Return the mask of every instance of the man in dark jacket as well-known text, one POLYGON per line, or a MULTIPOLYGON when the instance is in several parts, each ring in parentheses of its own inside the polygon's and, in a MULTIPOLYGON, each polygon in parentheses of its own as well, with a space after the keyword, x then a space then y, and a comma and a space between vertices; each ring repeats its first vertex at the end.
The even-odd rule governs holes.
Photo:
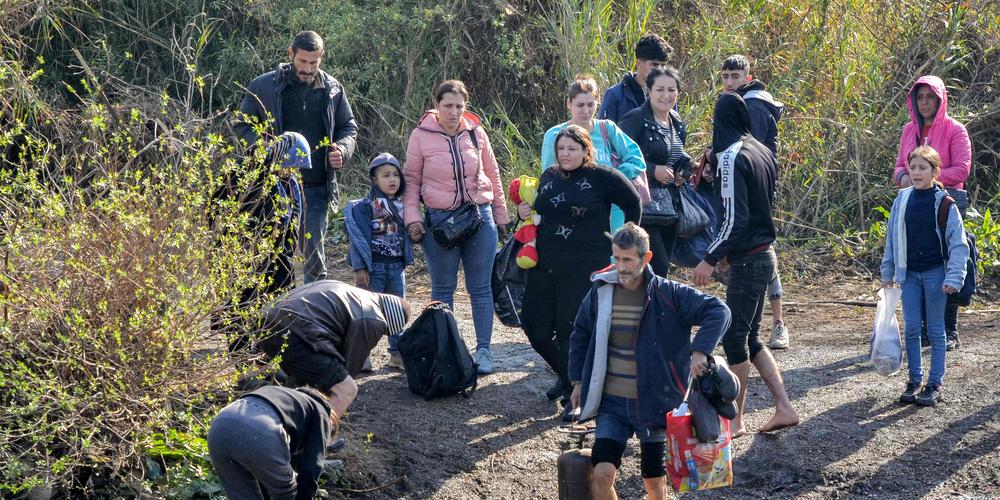
POLYGON ((606 91, 602 100, 598 116, 602 119, 609 119, 617 123, 626 113, 639 106, 645 101, 647 90, 645 86, 646 78, 650 70, 655 66, 660 66, 666 63, 673 49, 661 36, 654 34, 647 34, 641 38, 635 46, 636 68, 635 73, 628 73, 623 76, 621 82, 611 87, 606 91))
POLYGON ((714 181, 721 201, 720 225, 716 239, 708 248, 707 254, 694 270, 693 281, 698 286, 706 285, 717 263, 725 257, 730 265, 726 301, 732 315, 732 322, 723 340, 724 350, 732 370, 740 379, 741 388, 738 400, 739 414, 732 422, 733 436, 746 434, 742 419, 750 362, 755 366, 771 392, 776 404, 775 414, 759 431, 767 432, 798 424, 799 418, 788 397, 775 360, 759 338, 759 330, 767 286, 774 273, 775 257, 771 244, 776 237, 771 212, 776 180, 775 160, 769 150, 751 135, 749 113, 743 100, 737 93, 727 92, 720 96, 714 112, 712 152, 716 152, 716 177, 714 181))
POLYGON ((306 283, 325 278, 326 274, 323 243, 325 236, 329 206, 339 207, 339 191, 336 176, 353 154, 356 142, 357 126, 343 86, 334 78, 319 68, 323 54, 323 40, 314 31, 304 31, 297 34, 287 52, 291 62, 279 65, 277 69, 259 76, 252 81, 240 105, 240 114, 233 130, 248 145, 254 145, 261 131, 273 135, 288 131, 300 132, 312 147, 312 170, 301 172, 306 203, 305 230, 301 232, 306 261, 304 267, 306 283))
POLYGON ((335 418, 326 395, 312 388, 288 389, 283 387, 267 386, 245 395, 224 408, 213 420, 207 438, 210 458, 229 499, 263 499, 262 490, 271 500, 313 499, 318 487, 318 479, 322 471, 328 442, 335 418))
POLYGON ((382 337, 402 331, 411 313, 410 305, 405 299, 387 294, 375 293, 334 280, 321 280, 295 288, 264 309, 264 328, 270 335, 260 346, 270 356, 282 355, 280 366, 294 384, 307 384, 330 394, 331 406, 338 417, 343 415, 357 394, 357 386, 353 377, 360 373, 365 360, 382 337))
POLYGON ((682 403, 690 379, 699 376, 707 367, 707 358, 714 350, 729 324, 729 312, 723 301, 694 289, 654 275, 650 266, 649 235, 634 223, 627 223, 615 233, 612 243, 615 268, 593 274, 593 287, 584 298, 573 326, 569 351, 569 378, 573 386, 571 404, 580 409, 580 421, 597 417, 598 424, 592 453, 594 498, 614 498, 614 483, 628 439, 634 434, 640 439, 642 477, 649 499, 665 498, 665 415, 682 403), (692 342, 691 327, 701 325, 692 342))
MULTIPOLYGON (((731 55, 722 64, 721 77, 725 90, 738 93, 745 101, 750 115, 752 136, 769 148, 777 163, 778 142, 779 144, 777 122, 781 119, 784 109, 784 104, 774 98, 765 88, 764 83, 754 78, 750 73, 750 60, 743 55, 731 55)), ((768 287, 768 299, 772 315, 773 329, 768 345, 772 349, 787 349, 789 344, 789 332, 783 321, 782 297, 783 293, 780 276, 776 265, 775 273, 768 287)))

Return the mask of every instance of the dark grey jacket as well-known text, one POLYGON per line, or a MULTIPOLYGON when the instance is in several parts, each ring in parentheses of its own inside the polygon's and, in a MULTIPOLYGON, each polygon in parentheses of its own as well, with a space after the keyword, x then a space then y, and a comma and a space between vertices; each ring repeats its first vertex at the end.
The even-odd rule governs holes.
MULTIPOLYGON (((282 93, 292 77, 292 66, 288 63, 282 63, 274 70, 259 76, 252 81, 240 105, 241 115, 234 124, 234 133, 248 145, 254 144, 258 139, 253 122, 268 122, 269 132, 274 135, 284 132, 282 116, 282 93)), ((326 89, 327 101, 323 121, 330 143, 338 145, 343 153, 345 164, 354 153, 358 128, 344 89, 340 82, 324 71, 320 70, 314 84, 326 89)), ((334 171, 328 167, 328 185, 331 204, 335 207, 339 207, 339 189, 334 171)))
POLYGON ((349 374, 353 377, 359 373, 366 358, 382 337, 391 333, 376 294, 335 280, 319 280, 293 289, 263 310, 264 328, 277 336, 288 332, 297 336, 316 351, 333 356, 344 361, 349 374))
POLYGON ((781 118, 786 105, 775 99, 770 93, 765 90, 765 85, 756 79, 736 90, 744 100, 748 109, 751 121, 751 132, 755 139, 766 146, 777 161, 778 147, 778 127, 777 123, 781 118))

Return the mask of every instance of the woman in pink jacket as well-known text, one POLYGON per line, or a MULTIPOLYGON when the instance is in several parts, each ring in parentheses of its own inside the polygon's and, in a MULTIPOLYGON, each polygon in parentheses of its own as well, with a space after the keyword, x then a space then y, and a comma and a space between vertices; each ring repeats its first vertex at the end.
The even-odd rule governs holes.
MULTIPOLYGON (((938 179, 955 199, 963 220, 968 206, 968 197, 964 191, 965 183, 971 168, 972 154, 970 137, 965 126, 948 115, 948 95, 944 83, 939 77, 930 75, 919 78, 911 88, 907 101, 911 121, 904 126, 899 142, 898 153, 893 179, 898 187, 904 188, 912 185, 907 169, 907 159, 916 146, 929 146, 939 153, 942 161, 940 175, 938 179)), ((948 352, 958 348, 957 320, 958 306, 949 304, 945 311, 945 327, 948 352)), ((930 344, 924 327, 921 342, 926 346, 930 344)))
POLYGON ((460 261, 464 269, 466 288, 470 297, 477 344, 474 359, 481 374, 492 373, 492 356, 490 348, 493 320, 493 303, 491 283, 491 273, 499 235, 509 221, 499 170, 488 136, 481 126, 479 117, 465 110, 469 95, 463 83, 457 80, 449 80, 440 84, 434 92, 435 109, 426 112, 410 135, 403 174, 408 188, 404 194, 404 221, 414 242, 422 241, 431 279, 431 299, 452 305, 460 261), (476 232, 453 248, 445 249, 433 235, 424 236, 433 227, 457 214, 459 208, 469 203, 477 208, 483 222, 476 232), (422 203, 427 210, 423 217, 420 209, 422 203))

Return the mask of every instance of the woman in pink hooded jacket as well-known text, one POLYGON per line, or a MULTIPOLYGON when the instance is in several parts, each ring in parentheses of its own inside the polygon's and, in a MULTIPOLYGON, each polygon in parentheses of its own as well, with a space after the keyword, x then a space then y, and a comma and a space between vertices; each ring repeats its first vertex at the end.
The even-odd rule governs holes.
POLYGON ((477 343, 474 359, 481 374, 492 373, 492 356, 490 348, 493 320, 493 305, 491 273, 499 235, 509 221, 499 169, 488 137, 476 115, 465 111, 468 93, 463 83, 457 80, 449 80, 440 84, 434 92, 435 109, 426 112, 410 136, 403 173, 408 188, 404 193, 404 221, 414 242, 422 242, 431 280, 431 299, 452 306, 460 261, 464 269, 466 288, 470 298, 477 343), (470 203, 476 205, 483 220, 477 232, 454 248, 445 249, 432 236, 424 237, 431 227, 447 219, 461 206, 470 203), (426 208, 426 215, 421 217, 420 204, 426 208))
POLYGON ((898 187, 907 187, 911 185, 907 169, 907 157, 916 147, 922 145, 929 146, 939 153, 942 159, 942 171, 938 180, 948 189, 964 189, 964 184, 970 172, 972 158, 971 143, 966 127, 948 115, 948 95, 943 81, 938 76, 923 76, 914 83, 908 95, 907 105, 911 119, 902 129, 893 178, 898 187))
MULTIPOLYGON (((911 120, 902 129, 893 179, 898 187, 904 188, 912 185, 907 169, 907 159, 916 146, 930 146, 941 156, 941 174, 937 179, 956 199, 956 203, 964 220, 968 206, 968 196, 958 196, 958 190, 964 190, 967 177, 970 173, 972 158, 971 142, 966 127, 948 115, 948 95, 943 81, 937 76, 928 75, 918 79, 911 88, 906 102, 911 120)), ((945 327, 948 352, 958 348, 957 320, 958 305, 949 304, 945 311, 945 327)), ((925 346, 930 344, 924 327, 921 341, 925 346)))

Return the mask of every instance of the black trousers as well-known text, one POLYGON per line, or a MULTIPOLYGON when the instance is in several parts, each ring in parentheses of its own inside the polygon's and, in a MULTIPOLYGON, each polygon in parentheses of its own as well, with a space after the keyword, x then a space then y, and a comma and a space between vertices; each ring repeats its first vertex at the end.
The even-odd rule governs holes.
POLYGON ((568 345, 573 323, 583 299, 591 287, 590 277, 593 272, 608 266, 610 262, 610 255, 606 253, 596 254, 562 254, 540 253, 538 266, 529 270, 524 296, 522 315, 522 326, 532 346, 552 369, 558 373, 565 397, 569 395, 571 388, 568 378, 568 345))
POLYGON ((726 300, 731 313, 731 323, 722 340, 723 346, 729 366, 752 360, 757 354, 766 348, 759 337, 760 326, 768 285, 774 273, 776 257, 772 249, 755 254, 730 258, 730 269, 726 300))
POLYGON ((653 253, 651 262, 650 263, 654 274, 663 277, 667 277, 670 267, 670 259, 676 240, 676 224, 666 225, 649 225, 641 224, 641 227, 646 230, 650 238, 650 249, 653 253))

